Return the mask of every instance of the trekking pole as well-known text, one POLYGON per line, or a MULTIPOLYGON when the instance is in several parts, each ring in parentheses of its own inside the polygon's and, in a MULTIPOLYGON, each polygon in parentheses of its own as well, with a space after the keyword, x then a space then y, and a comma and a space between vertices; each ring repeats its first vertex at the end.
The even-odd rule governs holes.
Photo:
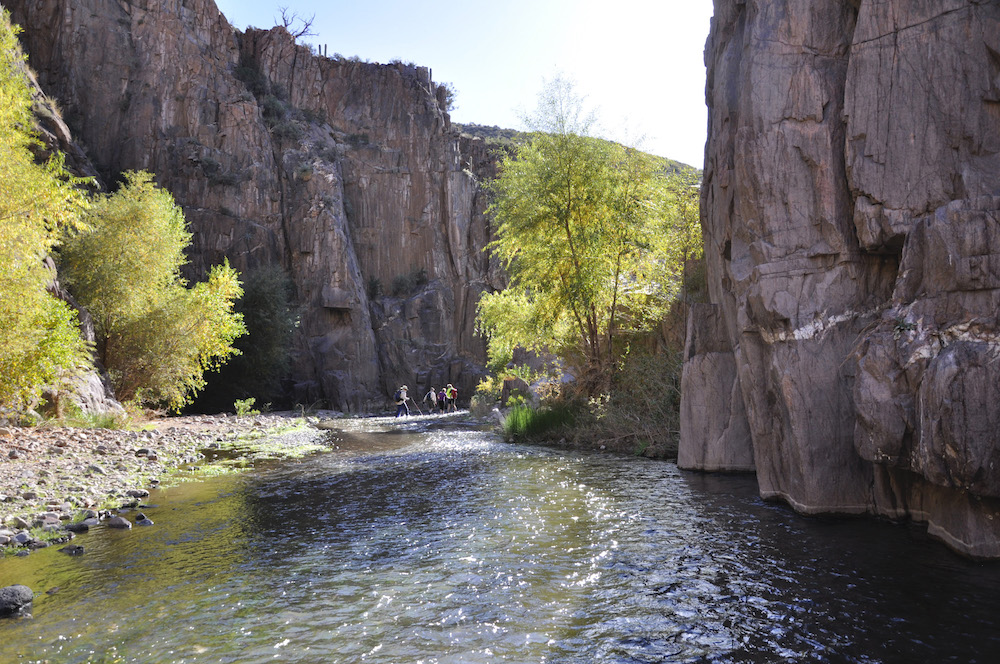
POLYGON ((422 417, 423 413, 418 404, 415 400, 409 397, 407 397, 408 400, 412 402, 422 417))

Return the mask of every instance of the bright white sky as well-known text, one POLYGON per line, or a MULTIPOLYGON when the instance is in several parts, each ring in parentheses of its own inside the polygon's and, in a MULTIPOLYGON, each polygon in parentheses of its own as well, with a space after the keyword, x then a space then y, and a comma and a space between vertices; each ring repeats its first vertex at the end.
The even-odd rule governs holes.
POLYGON ((712 0, 503 0, 499 2, 447 0, 215 0, 234 28, 268 28, 276 24, 282 6, 304 18, 315 15, 312 31, 318 34, 302 40, 327 47, 327 52, 382 63, 399 60, 431 68, 435 83, 451 83, 456 92, 452 121, 523 129, 522 112, 533 111, 544 81, 560 75, 574 82, 576 90, 601 119, 602 135, 693 166, 702 167, 707 124, 703 51, 712 12, 712 0))

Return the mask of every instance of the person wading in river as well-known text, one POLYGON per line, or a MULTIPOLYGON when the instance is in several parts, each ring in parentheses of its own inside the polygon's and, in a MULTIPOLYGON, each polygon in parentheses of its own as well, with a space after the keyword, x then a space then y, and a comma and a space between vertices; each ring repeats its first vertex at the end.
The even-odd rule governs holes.
POLYGON ((394 398, 397 406, 396 417, 407 415, 409 415, 409 410, 406 404, 408 398, 407 394, 408 388, 406 385, 402 385, 395 393, 394 398))
POLYGON ((432 414, 437 406, 437 393, 434 387, 432 385, 429 391, 423 396, 423 401, 429 404, 429 409, 432 414))

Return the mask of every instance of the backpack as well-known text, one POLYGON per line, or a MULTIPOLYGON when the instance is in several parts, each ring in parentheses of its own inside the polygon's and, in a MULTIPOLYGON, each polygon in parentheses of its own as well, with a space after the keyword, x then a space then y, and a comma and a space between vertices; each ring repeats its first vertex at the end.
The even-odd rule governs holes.
POLYGON ((394 399, 396 403, 398 403, 402 401, 401 390, 397 390, 394 395, 394 399))

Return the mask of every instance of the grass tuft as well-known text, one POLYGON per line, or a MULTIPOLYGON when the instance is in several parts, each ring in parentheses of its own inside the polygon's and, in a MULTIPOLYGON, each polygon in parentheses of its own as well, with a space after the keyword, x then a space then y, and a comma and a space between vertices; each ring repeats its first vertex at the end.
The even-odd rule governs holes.
POLYGON ((575 418, 573 409, 566 404, 558 404, 536 408, 523 404, 514 406, 509 409, 502 423, 502 429, 506 438, 513 440, 537 439, 553 435, 556 432, 572 426, 575 418))

